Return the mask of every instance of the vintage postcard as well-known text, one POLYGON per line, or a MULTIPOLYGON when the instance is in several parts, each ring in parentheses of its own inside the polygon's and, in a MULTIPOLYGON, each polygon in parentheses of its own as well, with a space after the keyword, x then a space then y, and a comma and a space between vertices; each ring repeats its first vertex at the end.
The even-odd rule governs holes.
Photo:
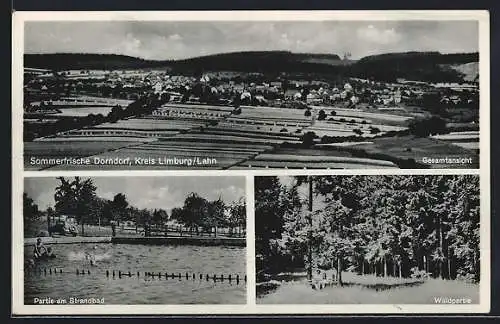
POLYGON ((13 16, 12 189, 13 222, 12 305, 13 315, 145 314, 213 315, 222 314, 344 314, 487 313, 490 309, 490 236, 489 15, 487 11, 243 11, 15 12, 13 16))

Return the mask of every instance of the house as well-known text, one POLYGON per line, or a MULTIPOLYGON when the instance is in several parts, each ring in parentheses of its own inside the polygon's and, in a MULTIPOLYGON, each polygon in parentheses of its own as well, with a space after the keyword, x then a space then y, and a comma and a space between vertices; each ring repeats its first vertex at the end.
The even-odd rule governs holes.
POLYGON ((302 95, 298 89, 287 89, 285 92, 284 97, 285 95, 285 99, 290 99, 288 100, 295 99, 300 99, 302 95))

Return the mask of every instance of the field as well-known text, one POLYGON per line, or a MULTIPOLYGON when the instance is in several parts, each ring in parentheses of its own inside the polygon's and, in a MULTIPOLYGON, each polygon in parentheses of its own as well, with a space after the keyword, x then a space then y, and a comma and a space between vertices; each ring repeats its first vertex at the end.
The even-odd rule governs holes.
POLYGON ((237 165, 240 167, 246 168, 250 167, 255 168, 278 168, 301 169, 308 168, 331 169, 364 168, 374 167, 379 168, 397 168, 395 164, 389 161, 365 158, 358 158, 349 153, 349 152, 331 149, 320 149, 279 148, 271 152, 258 155, 253 159, 237 165))
MULTIPOLYGON (((186 104, 166 104, 148 116, 125 119, 114 123, 105 123, 92 127, 69 131, 52 138, 39 139, 32 143, 26 143, 26 156, 50 157, 57 156, 95 156, 100 158, 189 159, 214 159, 216 163, 189 165, 191 167, 217 169, 280 168, 302 169, 307 168, 326 169, 420 167, 478 167, 477 149, 479 132, 475 131, 456 132, 431 138, 414 138, 410 136, 382 137, 389 132, 397 133, 407 130, 407 122, 416 111, 406 108, 391 112, 326 107, 315 107, 315 116, 320 108, 327 112, 326 120, 319 121, 310 116, 304 116, 304 110, 284 108, 241 106, 241 112, 233 113, 234 107, 186 104), (445 164, 422 164, 422 158, 433 158, 448 157, 473 158, 472 163, 455 165, 445 164), (315 140, 317 147, 305 150, 301 147, 302 137, 306 132, 313 132, 318 136, 315 140), (333 143, 325 144, 322 139, 326 135, 333 143), (115 143, 119 137, 124 143, 115 143), (335 111, 336 115, 330 115, 330 111, 335 111)), ((153 165, 133 164, 133 169, 185 169, 186 165, 173 164, 165 165, 157 164, 153 165)), ((132 165, 98 165, 98 169, 129 169, 132 165)), ((57 166, 56 169, 95 168, 97 166, 57 166)))
POLYGON ((471 150, 479 150, 479 131, 464 131, 462 132, 452 132, 448 134, 439 135, 433 136, 433 138, 450 143, 456 146, 471 150))
POLYGON ((410 136, 397 136, 388 138, 377 138, 373 140, 373 144, 366 144, 343 148, 357 156, 379 157, 403 163, 414 160, 416 162, 431 168, 449 168, 453 167, 466 168, 477 168, 479 165, 479 156, 474 151, 466 149, 432 138, 421 138, 410 136), (461 164, 424 164, 424 158, 447 158, 472 158, 471 163, 461 164))
POLYGON ((77 107, 79 108, 71 107, 68 108, 64 107, 58 107, 58 109, 62 111, 59 113, 53 114, 53 116, 70 117, 84 117, 90 114, 101 114, 105 116, 111 111, 112 107, 108 106, 104 106, 106 107, 77 107))
POLYGON ((360 276, 345 272, 343 276, 345 283, 344 287, 328 286, 320 290, 313 290, 304 279, 279 283, 277 289, 266 293, 258 294, 257 303, 262 304, 395 304, 399 305, 406 304, 435 304, 434 297, 470 298, 472 303, 479 303, 479 285, 458 281, 451 281, 436 279, 429 279, 423 282, 419 282, 413 279, 385 278, 370 276, 360 276), (372 288, 370 287, 385 287, 383 288, 372 288))

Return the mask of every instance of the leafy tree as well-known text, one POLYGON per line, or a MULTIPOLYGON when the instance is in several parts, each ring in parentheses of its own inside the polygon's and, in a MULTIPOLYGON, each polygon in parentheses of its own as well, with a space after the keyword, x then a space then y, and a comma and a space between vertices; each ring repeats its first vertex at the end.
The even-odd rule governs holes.
POLYGON ((431 135, 442 134, 448 132, 446 125, 446 121, 441 118, 436 116, 432 116, 432 117, 424 119, 416 119, 412 120, 409 124, 409 129, 410 133, 418 137, 426 137, 431 135))
POLYGON ((29 197, 27 193, 23 193, 23 216, 24 232, 24 236, 27 237, 33 234, 34 227, 35 223, 40 217, 40 212, 37 204, 33 200, 33 199, 29 197))
POLYGON ((118 226, 120 224, 120 220, 124 218, 126 213, 126 210, 129 204, 127 201, 126 196, 122 193, 117 193, 113 198, 111 205, 114 217, 112 218, 117 222, 118 226))
POLYGON ((59 214, 74 215, 81 226, 81 232, 84 236, 84 225, 86 221, 90 220, 91 211, 93 202, 96 197, 95 192, 96 188, 93 183, 92 179, 87 179, 82 181, 80 177, 75 177, 73 181, 69 181, 62 177, 57 178, 61 183, 57 188, 54 196, 56 204, 55 205, 56 212, 59 214))

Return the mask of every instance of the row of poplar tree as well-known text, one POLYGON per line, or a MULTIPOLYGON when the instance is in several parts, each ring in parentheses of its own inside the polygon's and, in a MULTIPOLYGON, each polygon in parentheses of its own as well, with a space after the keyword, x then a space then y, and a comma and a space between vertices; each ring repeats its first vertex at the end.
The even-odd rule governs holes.
POLYGON ((406 176, 323 176, 295 177, 284 184, 276 177, 256 177, 255 182, 256 250, 258 281, 263 276, 300 268, 307 269, 310 276, 313 268, 335 269, 341 281, 342 270, 381 276, 409 277, 422 276, 447 279, 463 279, 479 281, 480 269, 479 251, 480 223, 479 177, 471 175, 406 176))

